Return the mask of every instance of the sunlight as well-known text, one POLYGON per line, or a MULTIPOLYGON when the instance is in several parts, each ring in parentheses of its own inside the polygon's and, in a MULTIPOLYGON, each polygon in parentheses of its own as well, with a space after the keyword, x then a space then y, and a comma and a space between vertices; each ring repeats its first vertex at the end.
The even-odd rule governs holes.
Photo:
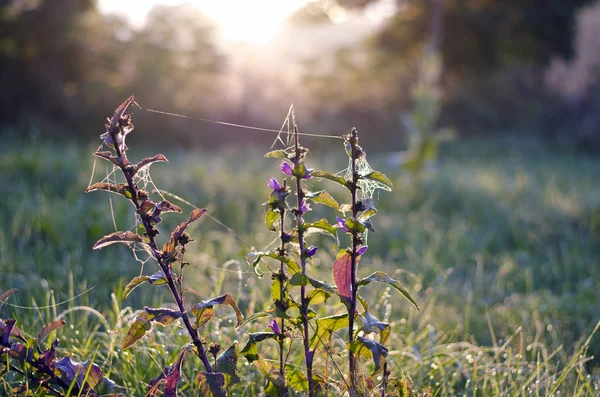
POLYGON ((131 22, 138 26, 142 25, 147 14, 154 5, 159 4, 173 5, 186 3, 195 5, 215 21, 225 39, 235 41, 242 41, 259 44, 269 42, 273 37, 282 21, 292 12, 307 3, 307 0, 257 0, 253 1, 233 0, 191 0, 187 1, 173 0, 99 0, 98 5, 101 11, 105 13, 118 13, 122 15, 126 15, 131 22))

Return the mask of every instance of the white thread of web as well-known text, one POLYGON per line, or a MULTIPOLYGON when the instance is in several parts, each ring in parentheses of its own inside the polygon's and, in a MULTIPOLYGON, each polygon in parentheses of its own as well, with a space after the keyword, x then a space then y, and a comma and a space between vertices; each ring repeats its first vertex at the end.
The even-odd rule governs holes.
POLYGON ((291 104, 285 119, 281 127, 277 136, 273 142, 271 148, 274 148, 278 141, 286 148, 291 148, 294 144, 294 134, 295 118, 295 113, 293 104, 291 104), (282 138, 281 139, 282 134, 286 134, 286 141, 284 142, 282 138), (283 130, 286 129, 286 131, 283 130))

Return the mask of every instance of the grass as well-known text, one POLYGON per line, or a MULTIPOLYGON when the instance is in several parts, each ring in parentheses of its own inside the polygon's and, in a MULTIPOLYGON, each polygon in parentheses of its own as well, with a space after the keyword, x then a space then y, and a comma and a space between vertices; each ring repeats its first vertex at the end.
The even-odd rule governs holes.
MULTIPOLYGON (((402 280, 420 303, 419 313, 384 287, 364 288, 377 317, 393 322, 393 337, 389 343, 392 372, 416 390, 433 395, 522 396, 570 395, 597 396, 600 383, 599 338, 591 335, 600 317, 600 207, 599 158, 561 152, 537 142, 506 138, 485 142, 456 142, 444 148, 436 169, 417 180, 385 165, 385 156, 372 154, 368 160, 394 180, 394 192, 381 194, 375 234, 369 239, 369 258, 360 264, 359 273, 366 275, 376 268, 402 280)), ((123 302, 120 291, 141 269, 126 247, 92 251, 94 241, 114 230, 108 194, 84 194, 92 169, 94 145, 53 144, 16 141, 2 144, 0 155, 0 290, 20 288, 8 302, 37 309, 3 306, 0 317, 15 316, 23 330, 35 335, 41 325, 61 316, 68 324, 59 334, 62 348, 81 361, 93 357, 108 375, 130 395, 144 395, 146 382, 177 357, 176 347, 185 335, 170 335, 170 329, 157 327, 141 342, 125 352, 118 348, 135 309, 169 302, 167 293, 158 287, 140 286, 123 302)), ((257 278, 243 260, 252 245, 260 250, 275 237, 264 229, 262 204, 268 196, 267 178, 277 174, 277 163, 252 150, 207 153, 173 149, 164 153, 171 163, 152 166, 156 185, 210 210, 212 215, 237 233, 244 242, 209 218, 191 231, 196 241, 186 255, 195 268, 187 272, 190 299, 203 299, 231 291, 246 316, 261 310, 268 300, 270 280, 257 278), (257 191, 251 198, 245 192, 257 191)), ((227 327, 213 321, 202 335, 225 346, 235 340, 244 345, 249 332, 267 329, 261 320, 235 331, 231 311, 217 309, 227 327)), ((242 382, 230 390, 231 395, 260 396, 261 385, 243 358, 238 363, 242 382)), ((313 274, 331 282, 334 250, 320 250, 313 274)), ((328 170, 346 167, 341 148, 339 158, 328 158, 311 152, 311 165, 328 170)), ((130 204, 116 199, 111 202, 119 228, 131 227, 130 204)), ((182 395, 194 395, 192 366, 201 367, 190 354, 182 395)), ((261 345, 261 354, 276 359, 276 343, 261 345)), ((343 305, 333 303, 320 309, 324 313, 342 313, 343 305)), ((132 159, 154 154, 155 150, 129 153, 132 159)), ((7 375, 0 379, 0 394, 7 393, 7 375)), ((98 162, 96 178, 103 174, 105 162, 98 162)), ((147 263, 145 273, 156 271, 153 264, 147 263)), ((164 216, 174 226, 181 219, 164 216)), ((301 356, 289 361, 301 366, 301 356)), ((130 140, 140 139, 135 130, 130 140)))

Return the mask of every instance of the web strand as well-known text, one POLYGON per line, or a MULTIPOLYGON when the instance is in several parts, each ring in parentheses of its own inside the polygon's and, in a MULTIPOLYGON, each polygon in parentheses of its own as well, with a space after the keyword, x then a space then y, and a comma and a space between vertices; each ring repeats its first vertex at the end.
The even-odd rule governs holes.
MULTIPOLYGON (((169 116, 216 124, 238 128, 267 132, 270 132, 279 134, 282 132, 283 128, 279 130, 234 123, 229 123, 229 122, 213 120, 190 116, 175 113, 140 107, 143 111, 169 116)), ((302 136, 324 138, 334 139, 338 139, 343 140, 343 136, 330 135, 311 133, 298 133, 302 136)), ((285 121, 284 124, 285 127, 285 121)))

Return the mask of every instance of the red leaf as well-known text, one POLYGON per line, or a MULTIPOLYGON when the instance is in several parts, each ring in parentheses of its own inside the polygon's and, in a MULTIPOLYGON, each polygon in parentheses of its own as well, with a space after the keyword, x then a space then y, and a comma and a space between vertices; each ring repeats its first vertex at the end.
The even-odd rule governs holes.
POLYGON ((333 265, 333 273, 335 282, 340 294, 345 297, 350 298, 351 296, 351 287, 352 283, 351 274, 351 269, 352 265, 351 254, 345 253, 336 260, 333 265))

